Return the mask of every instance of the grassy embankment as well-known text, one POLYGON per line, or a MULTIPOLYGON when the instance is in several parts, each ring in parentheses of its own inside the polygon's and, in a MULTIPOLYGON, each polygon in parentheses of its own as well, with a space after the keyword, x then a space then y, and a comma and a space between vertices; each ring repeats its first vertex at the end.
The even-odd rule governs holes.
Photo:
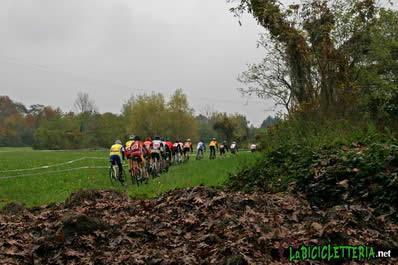
POLYGON ((237 189, 250 190, 257 189, 270 192, 293 191, 305 195, 311 203, 320 207, 331 207, 338 205, 365 203, 375 209, 375 213, 387 215, 394 219, 398 220, 397 204, 398 200, 398 144, 397 131, 385 128, 384 131, 373 124, 365 121, 355 123, 351 121, 341 120, 336 121, 303 119, 298 119, 280 122, 275 126, 269 129, 262 139, 264 150, 262 158, 253 166, 242 171, 230 179, 229 183, 237 189))
MULTIPOLYGON (((92 151, 42 152, 23 152, 19 151, 9 152, 13 150, 8 148, 6 152, 0 152, 0 171, 26 169, 30 170, 0 172, 0 207, 12 201, 23 202, 27 207, 63 201, 73 192, 83 188, 103 189, 114 188, 109 181, 107 151, 92 151), (87 166, 104 167, 92 169, 79 169, 47 174, 50 172, 78 168, 87 166), (39 174, 19 178, 1 179, 10 176, 30 175, 28 174, 39 174), (78 159, 87 158, 67 164, 52 166, 59 164, 78 159), (31 168, 43 167, 50 166, 51 167, 32 170, 31 168)), ((220 186, 227 180, 229 173, 237 173, 243 164, 247 164, 254 160, 254 155, 243 152, 237 156, 211 161, 206 158, 200 161, 192 159, 186 164, 171 168, 169 172, 143 186, 137 187, 131 184, 126 188, 117 188, 127 191, 132 197, 146 199, 176 188, 191 187, 203 184, 210 186, 220 186)))

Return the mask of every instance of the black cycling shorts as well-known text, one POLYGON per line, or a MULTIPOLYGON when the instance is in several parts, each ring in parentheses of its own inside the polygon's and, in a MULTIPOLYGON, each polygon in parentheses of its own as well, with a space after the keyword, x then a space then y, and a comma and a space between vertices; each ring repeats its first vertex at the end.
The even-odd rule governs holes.
POLYGON ((152 159, 153 159, 157 158, 159 162, 160 160, 160 153, 151 153, 151 155, 152 159))

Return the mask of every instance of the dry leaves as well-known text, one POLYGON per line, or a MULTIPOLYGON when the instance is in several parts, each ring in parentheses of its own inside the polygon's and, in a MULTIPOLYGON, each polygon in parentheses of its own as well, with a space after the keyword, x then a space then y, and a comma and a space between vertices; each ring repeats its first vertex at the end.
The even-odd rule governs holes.
POLYGON ((83 192, 82 194, 75 194, 65 203, 49 208, 44 206, 31 210, 21 209, 22 214, 15 215, 13 211, 0 215, 0 259, 2 264, 282 264, 277 251, 270 250, 290 245, 337 243, 342 244, 382 245, 386 242, 398 242, 397 226, 381 218, 373 217, 371 209, 360 206, 340 207, 324 210, 311 207, 305 202, 289 195, 253 194, 215 190, 200 186, 195 188, 171 191, 153 200, 133 200, 110 191, 83 192), (362 221, 364 215, 368 216, 365 228, 362 221))

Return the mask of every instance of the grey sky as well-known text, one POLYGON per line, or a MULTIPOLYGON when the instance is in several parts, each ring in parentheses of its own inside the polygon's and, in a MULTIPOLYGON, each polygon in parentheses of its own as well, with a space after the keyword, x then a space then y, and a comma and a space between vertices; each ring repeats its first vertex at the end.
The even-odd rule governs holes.
POLYGON ((250 16, 244 17, 242 28, 238 24, 238 20, 228 11, 231 6, 224 0, 144 0, 2 0, 0 4, 0 94, 8 96, 27 105, 38 103, 60 107, 66 111, 71 109, 77 93, 81 91, 89 93, 101 112, 119 112, 123 103, 134 93, 151 92, 161 92, 168 97, 176 88, 183 88, 191 104, 198 113, 207 105, 213 106, 214 110, 244 113, 257 127, 267 115, 272 113, 273 104, 253 98, 246 106, 246 102, 236 90, 240 85, 236 80, 238 74, 246 69, 246 64, 258 61, 262 58, 263 52, 255 46, 261 29, 250 16))
POLYGON ((26 105, 42 104, 60 107, 65 111, 71 110, 78 92, 87 92, 96 103, 100 112, 119 112, 123 103, 133 94, 156 91, 168 96, 177 88, 183 88, 191 104, 199 114, 207 104, 217 111, 235 112, 244 113, 254 125, 258 126, 267 115, 273 114, 273 103, 254 98, 247 102, 235 89, 241 85, 236 80, 238 74, 246 69, 246 64, 260 61, 264 55, 263 51, 255 46, 261 29, 249 15, 243 18, 243 27, 238 26, 238 20, 228 11, 231 6, 224 0, 46 0, 0 0, 0 95, 6 95, 26 105))

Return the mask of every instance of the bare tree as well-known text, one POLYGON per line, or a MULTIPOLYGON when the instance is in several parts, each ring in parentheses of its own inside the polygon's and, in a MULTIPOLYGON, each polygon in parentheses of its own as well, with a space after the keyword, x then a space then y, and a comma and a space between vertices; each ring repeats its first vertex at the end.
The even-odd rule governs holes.
POLYGON ((238 81, 246 85, 246 88, 237 88, 241 93, 250 95, 254 94, 260 98, 265 99, 273 99, 276 105, 282 105, 289 112, 294 103, 293 93, 293 89, 290 76, 290 71, 282 49, 272 42, 265 36, 263 35, 259 42, 259 46, 263 46, 267 52, 267 57, 265 57, 261 63, 248 65, 248 69, 239 75, 238 81))
POLYGON ((206 105, 201 107, 200 111, 199 115, 200 114, 208 119, 210 119, 216 111, 215 110, 214 105, 206 104, 206 105))
POLYGON ((86 93, 79 92, 76 99, 74 103, 74 106, 75 110, 79 113, 92 113, 97 112, 97 108, 93 100, 88 97, 90 96, 86 93))

